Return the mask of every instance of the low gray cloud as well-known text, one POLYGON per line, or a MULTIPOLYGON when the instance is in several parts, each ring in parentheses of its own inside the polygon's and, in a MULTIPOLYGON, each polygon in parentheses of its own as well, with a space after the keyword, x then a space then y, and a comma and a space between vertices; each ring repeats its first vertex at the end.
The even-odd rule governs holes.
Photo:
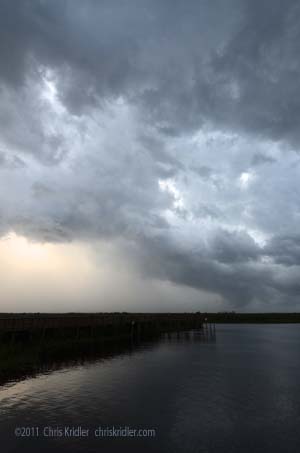
POLYGON ((281 264, 287 266, 300 266, 300 235, 295 232, 290 234, 280 235, 274 235, 266 248, 266 252, 273 258, 276 263, 281 264))
POLYGON ((251 163, 253 167, 262 165, 267 164, 271 164, 277 161, 276 160, 274 157, 268 156, 262 153, 255 153, 252 159, 251 163))

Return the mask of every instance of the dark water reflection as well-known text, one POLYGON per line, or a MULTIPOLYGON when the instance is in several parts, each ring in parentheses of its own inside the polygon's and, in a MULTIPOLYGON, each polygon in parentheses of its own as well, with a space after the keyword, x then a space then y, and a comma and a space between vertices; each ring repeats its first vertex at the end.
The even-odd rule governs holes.
POLYGON ((216 341, 205 341, 198 335, 164 338, 157 342, 148 342, 105 360, 89 361, 42 375, 0 388, 0 436, 4 452, 78 451, 95 452, 230 452, 300 452, 300 357, 299 353, 300 337, 300 325, 218 325, 216 341), (127 426, 135 428, 156 428, 156 438, 79 438, 16 438, 13 433, 16 426, 60 427, 68 425, 93 429, 98 426, 127 426))

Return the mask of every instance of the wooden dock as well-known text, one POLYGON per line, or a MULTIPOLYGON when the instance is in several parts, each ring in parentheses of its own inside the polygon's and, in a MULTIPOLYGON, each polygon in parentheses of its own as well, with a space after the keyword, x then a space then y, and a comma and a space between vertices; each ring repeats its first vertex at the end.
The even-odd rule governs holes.
POLYGON ((89 314, 75 313, 69 314, 22 314, 0 315, 0 337, 4 342, 6 338, 11 340, 20 339, 26 339, 34 337, 47 338, 55 336, 64 337, 68 338, 74 336, 77 338, 84 337, 92 337, 115 338, 122 337, 141 336, 153 333, 156 334, 165 332, 184 331, 196 329, 202 329, 205 324, 204 316, 199 313, 185 313, 181 314, 173 313, 97 313, 89 314))

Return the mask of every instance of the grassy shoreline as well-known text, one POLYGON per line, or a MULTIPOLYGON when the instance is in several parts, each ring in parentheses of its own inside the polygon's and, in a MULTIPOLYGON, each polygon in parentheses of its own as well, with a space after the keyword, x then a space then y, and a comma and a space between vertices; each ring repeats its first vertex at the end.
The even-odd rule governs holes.
POLYGON ((246 313, 224 312, 219 313, 202 313, 208 322, 219 323, 245 323, 266 324, 295 323, 300 323, 300 313, 246 313))
POLYGON ((40 318, 55 317, 81 316, 100 315, 122 315, 126 314, 130 315, 143 314, 149 315, 164 314, 183 314, 195 313, 200 314, 207 318, 209 322, 259 322, 270 323, 268 322, 277 323, 300 323, 300 312, 258 312, 244 313, 232 311, 228 312, 202 312, 199 311, 195 312, 175 312, 151 313, 142 313, 120 312, 100 312, 94 313, 78 312, 58 313, 22 312, 24 313, 16 312, 17 313, 9 312, 0 312, 0 318, 19 318, 36 317, 40 318))

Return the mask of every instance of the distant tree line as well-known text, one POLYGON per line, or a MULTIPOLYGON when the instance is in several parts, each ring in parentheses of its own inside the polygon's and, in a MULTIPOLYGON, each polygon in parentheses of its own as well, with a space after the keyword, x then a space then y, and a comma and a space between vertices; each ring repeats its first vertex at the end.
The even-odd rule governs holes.
POLYGON ((300 323, 300 313, 237 313, 233 311, 228 312, 222 312, 212 313, 202 312, 205 318, 207 318, 207 322, 222 323, 300 323))

